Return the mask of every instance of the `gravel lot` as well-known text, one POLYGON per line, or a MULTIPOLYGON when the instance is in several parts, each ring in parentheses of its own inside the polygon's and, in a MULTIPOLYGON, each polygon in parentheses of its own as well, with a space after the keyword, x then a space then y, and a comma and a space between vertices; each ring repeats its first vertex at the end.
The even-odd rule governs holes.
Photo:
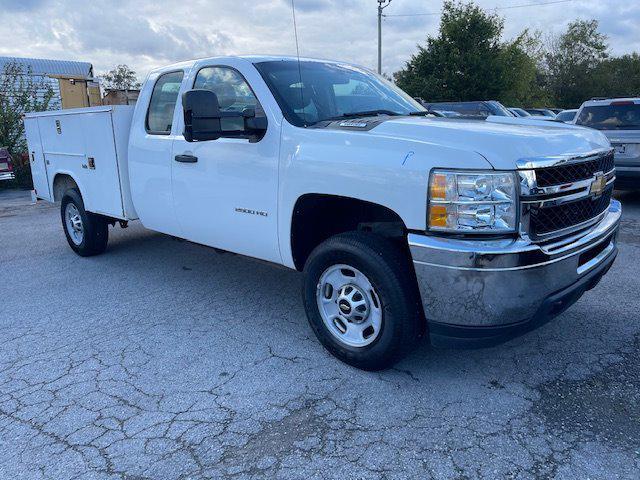
POLYGON ((120 478, 135 479, 218 478, 563 478, 590 479, 640 478, 640 194, 618 194, 625 207, 618 260, 602 283, 561 316, 547 326, 496 348, 470 351, 432 350, 425 344, 393 370, 368 374, 340 364, 320 347, 308 326, 300 300, 300 274, 150 232, 138 225, 110 230, 110 248, 103 256, 84 259, 74 255, 65 242, 57 207, 44 204, 30 205, 28 192, 0 192, 0 433, 0 479, 120 478))

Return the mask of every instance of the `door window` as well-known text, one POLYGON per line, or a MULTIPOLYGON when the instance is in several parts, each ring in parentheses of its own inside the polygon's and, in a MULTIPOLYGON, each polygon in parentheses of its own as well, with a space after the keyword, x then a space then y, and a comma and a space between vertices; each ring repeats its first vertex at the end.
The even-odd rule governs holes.
POLYGON ((241 112, 248 108, 259 109, 259 104, 251 89, 240 73, 233 69, 225 67, 205 67, 199 71, 196 77, 194 85, 194 89, 204 89, 209 90, 217 95, 221 112, 241 112))
POLYGON ((153 89, 147 114, 146 125, 147 132, 151 134, 165 135, 169 134, 171 130, 175 107, 184 73, 181 71, 162 74, 157 80, 153 89))

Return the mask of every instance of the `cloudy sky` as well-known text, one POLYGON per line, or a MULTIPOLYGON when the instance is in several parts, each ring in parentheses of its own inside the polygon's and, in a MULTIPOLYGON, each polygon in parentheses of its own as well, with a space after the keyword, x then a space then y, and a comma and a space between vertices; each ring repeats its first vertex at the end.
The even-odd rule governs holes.
MULTIPOLYGON (((126 63, 136 70, 141 78, 153 67, 185 59, 226 54, 270 53, 295 54, 290 0, 199 0, 187 1, 165 0, 110 1, 82 0, 0 0, 0 55, 91 61, 99 74, 120 63, 126 63)), ((600 21, 601 30, 609 36, 612 54, 640 51, 640 2, 625 0, 578 0, 549 4, 552 0, 476 0, 477 4, 489 10, 495 9, 505 20, 505 38, 511 38, 527 27, 547 35, 561 31, 570 20, 595 18, 600 21), (533 3, 541 5, 521 8, 505 8, 533 3)), ((374 68, 376 64, 376 0, 295 0, 301 55, 350 61, 374 68)), ((437 33, 442 0, 393 0, 385 12, 388 16, 383 23, 383 70, 390 73, 401 67, 427 35, 437 33), (431 15, 410 16, 417 13, 431 13, 431 15)))

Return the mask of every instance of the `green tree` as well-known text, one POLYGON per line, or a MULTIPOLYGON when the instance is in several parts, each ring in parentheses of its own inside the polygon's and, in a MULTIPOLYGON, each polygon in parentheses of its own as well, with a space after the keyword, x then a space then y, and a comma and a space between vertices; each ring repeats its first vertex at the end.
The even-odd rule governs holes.
POLYGON ((602 64, 608 57, 607 36, 598 32, 598 24, 597 20, 582 21, 578 20, 569 24, 566 32, 557 37, 552 38, 546 58, 546 86, 549 92, 555 100, 557 105, 565 108, 576 107, 589 98, 594 96, 607 95, 603 89, 608 90, 608 86, 604 83, 602 64))
POLYGON ((14 159, 14 168, 16 179, 9 184, 3 181, 2 186, 18 186, 27 188, 31 187, 30 165, 28 160, 22 162, 22 156, 27 150, 23 119, 24 113, 47 110, 55 93, 46 78, 33 76, 31 68, 25 68, 19 62, 8 62, 0 72, 0 146, 6 147, 14 159))
POLYGON ((640 96, 640 55, 635 52, 618 57, 610 58, 602 62, 598 68, 595 76, 600 82, 598 93, 595 94, 599 96, 618 97, 636 97, 640 96))
POLYGON ((444 3, 439 32, 436 37, 428 37, 425 46, 418 46, 418 51, 407 63, 404 69, 394 75, 396 83, 411 95, 433 101, 453 101, 497 99, 510 103, 521 103, 542 95, 537 82, 539 39, 526 31, 508 43, 501 40, 505 20, 497 15, 488 13, 473 3, 464 3, 448 0, 444 3))
POLYGON ((141 85, 137 79, 136 72, 126 65, 122 64, 117 66, 108 72, 101 76, 102 85, 105 89, 124 90, 134 90, 139 89, 141 85))
POLYGON ((25 68, 19 62, 8 62, 0 72, 0 146, 6 147, 12 155, 19 155, 27 150, 23 119, 24 113, 47 110, 55 92, 48 81, 42 77, 33 76, 31 68, 25 68))

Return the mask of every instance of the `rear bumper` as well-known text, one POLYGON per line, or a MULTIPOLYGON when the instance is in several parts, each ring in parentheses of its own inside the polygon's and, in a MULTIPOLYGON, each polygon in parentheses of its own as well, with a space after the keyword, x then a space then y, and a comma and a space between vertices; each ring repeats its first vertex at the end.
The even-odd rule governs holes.
POLYGON ((15 179, 15 176, 13 172, 4 172, 0 173, 0 181, 5 180, 11 180, 15 179))
POLYGON ((586 290, 593 288, 610 267, 617 255, 616 236, 621 214, 620 202, 613 200, 605 217, 587 233, 563 244, 540 246, 525 239, 481 240, 466 240, 411 234, 409 243, 432 343, 436 345, 481 346, 497 343, 542 324, 574 303, 586 290))

